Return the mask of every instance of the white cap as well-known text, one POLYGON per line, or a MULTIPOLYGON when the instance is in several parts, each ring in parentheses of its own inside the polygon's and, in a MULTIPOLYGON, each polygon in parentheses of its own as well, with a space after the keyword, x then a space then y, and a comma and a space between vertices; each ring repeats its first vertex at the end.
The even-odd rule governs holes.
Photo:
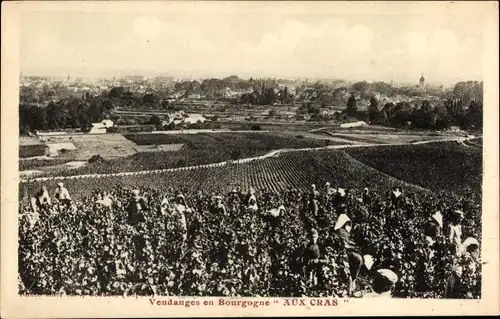
POLYGON ((391 282, 393 284, 395 284, 398 280, 399 279, 396 273, 388 269, 381 269, 377 270, 377 272, 380 276, 385 278, 391 282))
POLYGON ((400 197, 402 193, 401 193, 399 189, 395 189, 395 191, 394 189, 392 193, 397 197, 400 197))
POLYGON ((135 196, 139 196, 140 192, 139 190, 135 189, 133 191, 132 189, 132 194, 135 196))
POLYGON ((338 218, 338 219, 334 227, 334 230, 337 230, 343 227, 346 223, 351 221, 349 217, 345 214, 341 214, 338 218))
POLYGON ((337 191, 343 198, 346 194, 345 191, 346 190, 342 188, 338 188, 337 191))
POLYGON ((330 186, 330 182, 327 181, 325 184, 325 186, 330 186))
POLYGON ((271 209, 269 212, 270 215, 274 217, 278 217, 280 213, 280 210, 278 209, 271 209))
POLYGON ((374 260, 372 256, 370 255, 365 255, 363 256, 365 267, 369 270, 371 269, 374 263, 374 260))
POLYGON ((431 217, 438 223, 440 227, 443 227, 443 219, 442 215, 440 211, 438 211, 434 213, 431 217))
POLYGON ((63 185, 63 182, 59 182, 58 185, 59 187, 63 187, 64 183, 63 185))
POLYGON ((466 252, 467 248, 473 245, 477 245, 479 248, 479 243, 476 238, 471 237, 467 237, 462 244, 461 248, 460 249, 460 255, 466 252))

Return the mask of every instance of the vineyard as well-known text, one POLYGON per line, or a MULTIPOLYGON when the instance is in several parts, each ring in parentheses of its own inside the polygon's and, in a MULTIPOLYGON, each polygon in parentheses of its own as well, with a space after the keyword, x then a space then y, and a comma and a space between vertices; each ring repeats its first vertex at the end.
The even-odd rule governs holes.
POLYGON ((46 145, 38 144, 34 145, 20 145, 19 148, 19 158, 26 158, 46 155, 47 147, 46 145))
MULTIPOLYGON (((149 170, 166 169, 215 163, 264 155, 270 151, 283 148, 309 148, 322 147, 330 145, 343 145, 348 144, 327 140, 319 140, 292 135, 261 133, 220 133, 216 134, 181 134, 177 135, 157 134, 132 134, 124 136, 129 140, 140 146, 153 145, 184 144, 181 150, 173 152, 162 151, 137 153, 129 156, 91 163, 78 169, 70 170, 63 168, 56 170, 42 172, 39 176, 66 176, 92 174, 103 174, 149 170)), ((44 166, 44 161, 41 166, 38 161, 23 163, 22 168, 26 170, 44 166)))
MULTIPOLYGON (((180 170, 169 172, 134 175, 100 177, 96 178, 66 179, 65 183, 76 199, 87 196, 95 189, 102 189, 118 185, 124 185, 128 187, 146 187, 155 189, 174 188, 189 192, 200 190, 207 191, 229 191, 238 187, 246 190, 250 186, 262 190, 271 190, 275 191, 290 188, 303 189, 309 189, 311 184, 323 185, 327 181, 336 187, 360 188, 370 185, 384 191, 396 185, 400 185, 410 190, 421 192, 429 192, 422 188, 400 181, 359 162, 343 151, 329 150, 318 150, 316 151, 299 151, 284 153, 277 156, 241 164, 231 164, 221 167, 214 167, 180 170)), ((33 193, 41 187, 42 182, 21 183, 20 196, 33 193)), ((43 183, 51 189, 55 187, 58 181, 48 181, 43 183)))
MULTIPOLYGON (((352 148, 345 151, 363 163, 398 179, 412 183, 434 191, 452 191, 462 193, 470 191, 481 192, 482 178, 482 148, 472 147, 455 142, 441 142, 428 144, 396 146, 384 146, 373 148, 352 148)), ((477 143, 473 139, 470 143, 477 143)))

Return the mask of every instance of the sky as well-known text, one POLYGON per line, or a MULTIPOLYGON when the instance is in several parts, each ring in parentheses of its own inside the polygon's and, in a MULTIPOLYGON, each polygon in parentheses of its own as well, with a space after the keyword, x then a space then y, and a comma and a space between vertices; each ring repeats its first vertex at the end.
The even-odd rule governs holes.
POLYGON ((319 78, 376 81, 417 82, 422 72, 429 83, 448 84, 463 80, 480 80, 483 72, 483 37, 485 25, 481 10, 471 10, 467 7, 441 6, 431 10, 394 2, 392 10, 382 2, 369 8, 366 4, 349 7, 325 3, 275 3, 266 7, 264 2, 247 3, 200 3, 172 6, 144 3, 140 6, 104 7, 71 10, 51 7, 23 10, 20 17, 20 61, 23 74, 62 76, 69 74, 73 76, 168 75, 198 78, 237 75, 244 78, 257 77, 319 78))

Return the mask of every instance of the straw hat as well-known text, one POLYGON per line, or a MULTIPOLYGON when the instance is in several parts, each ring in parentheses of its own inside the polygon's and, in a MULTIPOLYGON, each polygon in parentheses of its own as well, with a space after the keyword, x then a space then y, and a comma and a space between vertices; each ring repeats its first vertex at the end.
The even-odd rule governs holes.
POLYGON ((381 269, 377 270, 378 275, 386 279, 392 283, 393 285, 397 282, 399 278, 398 278, 397 274, 392 271, 388 269, 381 269))

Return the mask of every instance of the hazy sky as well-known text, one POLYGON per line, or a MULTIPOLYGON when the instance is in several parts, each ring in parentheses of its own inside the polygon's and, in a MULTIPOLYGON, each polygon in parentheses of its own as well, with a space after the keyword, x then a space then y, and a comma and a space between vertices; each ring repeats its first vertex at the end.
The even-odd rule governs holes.
POLYGON ((25 10, 20 17, 21 42, 20 53, 21 72, 28 74, 87 76, 110 76, 131 73, 146 75, 160 74, 197 77, 237 75, 243 77, 258 76, 343 78, 349 80, 417 81, 421 73, 432 83, 452 83, 460 80, 481 79, 484 26, 480 11, 468 10, 414 10, 409 6, 398 14, 381 3, 377 10, 357 10, 321 3, 281 4, 265 7, 263 1, 247 4, 226 3, 215 8, 213 3, 197 3, 184 10, 172 10, 173 6, 154 7, 146 2, 135 10, 128 9, 110 11, 102 6, 99 11, 25 10))

